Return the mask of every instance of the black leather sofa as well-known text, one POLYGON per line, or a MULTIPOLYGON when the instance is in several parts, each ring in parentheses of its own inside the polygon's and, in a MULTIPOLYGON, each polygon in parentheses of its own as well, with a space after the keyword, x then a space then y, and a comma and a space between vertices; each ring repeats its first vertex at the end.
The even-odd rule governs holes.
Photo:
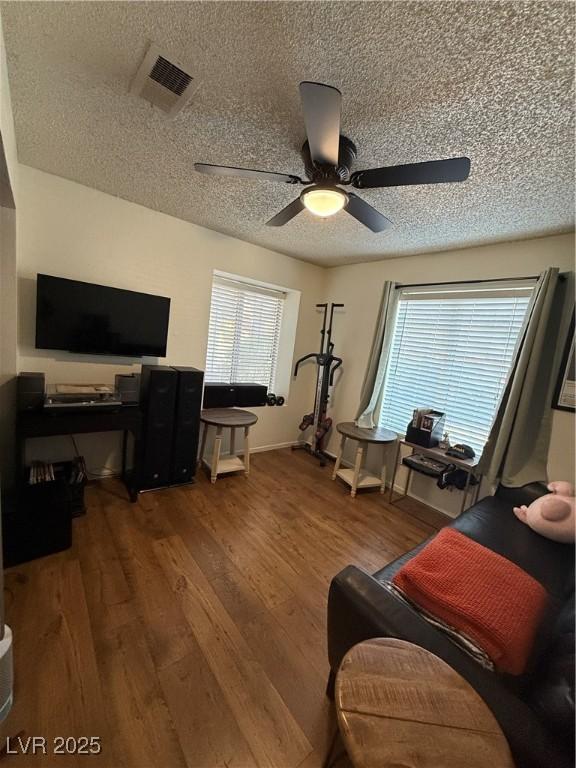
POLYGON ((509 742, 517 768, 574 768, 574 546, 552 542, 535 533, 515 517, 511 507, 527 504, 548 491, 541 483, 532 483, 521 488, 499 487, 495 496, 484 498, 449 524, 457 530, 512 561, 540 582, 550 595, 549 611, 542 625, 527 670, 519 677, 498 674, 483 668, 442 632, 382 586, 409 559, 424 546, 425 542, 372 575, 354 566, 348 566, 331 581, 328 604, 328 648, 331 670, 327 693, 333 695, 334 676, 345 653, 354 645, 368 638, 389 637, 404 639, 425 648, 447 662, 473 686, 493 712, 509 742))

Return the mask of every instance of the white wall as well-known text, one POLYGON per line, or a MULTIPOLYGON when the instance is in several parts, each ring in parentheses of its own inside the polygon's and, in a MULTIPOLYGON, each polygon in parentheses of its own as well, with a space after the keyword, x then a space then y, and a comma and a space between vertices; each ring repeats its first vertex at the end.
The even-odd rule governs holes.
MULTIPOLYGON (((339 324, 336 334, 336 353, 344 359, 343 373, 335 392, 333 417, 336 421, 353 420, 358 405, 359 395, 366 367, 384 281, 391 280, 403 283, 422 283, 535 275, 548 266, 557 266, 562 270, 574 270, 574 235, 570 234, 397 259, 332 268, 328 272, 326 300, 345 303, 345 316, 339 324)), ((575 414, 554 410, 548 469, 551 479, 574 479, 575 457, 574 446, 575 414)), ((434 482, 420 476, 413 483, 413 494, 430 504, 452 514, 458 509, 459 495, 437 489, 434 482)), ((336 453, 338 437, 333 434, 328 449, 336 453)), ((371 453, 376 461, 376 448, 371 453)), ((398 482, 404 483, 404 478, 400 475, 398 482)))
POLYGON ((10 488, 14 479, 14 442, 16 393, 15 380, 17 369, 17 334, 16 271, 16 211, 12 208, 0 206, 0 380, 0 474, 2 482, 2 489, 10 488))
POLYGON ((12 485, 13 477, 15 397, 15 383, 14 378, 17 368, 17 332, 16 271, 16 216, 15 205, 17 177, 17 167, 16 146, 1 22, 0 18, 0 331, 0 472, 3 490, 12 485))
MULTIPOLYGON (((19 176, 18 256, 19 306, 19 371, 46 371, 48 386, 60 382, 113 383, 115 373, 137 370, 140 362, 134 359, 104 358, 34 349, 35 279, 38 272, 167 296, 172 299, 167 355, 160 363, 204 368, 213 270, 216 269, 301 291, 300 312, 296 334, 295 357, 311 351, 310 344, 316 345, 315 328, 318 323, 314 308, 324 292, 325 270, 145 208, 49 174, 21 165, 19 176)), ((251 433, 254 448, 290 443, 298 438, 301 415, 310 410, 314 391, 313 368, 309 368, 292 383, 286 406, 256 409, 260 420, 251 433)), ((114 435, 80 436, 77 441, 92 470, 118 466, 119 437, 114 435)), ((69 456, 71 448, 68 438, 35 441, 32 450, 36 456, 69 456)))

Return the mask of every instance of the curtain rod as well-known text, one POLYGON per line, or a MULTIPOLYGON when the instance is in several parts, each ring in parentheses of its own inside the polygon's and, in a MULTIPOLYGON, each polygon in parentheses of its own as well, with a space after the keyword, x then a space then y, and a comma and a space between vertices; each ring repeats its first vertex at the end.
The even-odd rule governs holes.
MULTIPOLYGON (((505 282, 520 280, 537 280, 539 276, 510 277, 505 278, 483 279, 471 280, 451 281, 431 283, 405 284, 396 284, 395 289, 411 288, 418 287, 443 286, 446 285, 458 285, 462 284, 466 285, 470 285, 482 283, 505 282)), ((564 280, 566 275, 562 272, 559 276, 559 280, 564 280)))

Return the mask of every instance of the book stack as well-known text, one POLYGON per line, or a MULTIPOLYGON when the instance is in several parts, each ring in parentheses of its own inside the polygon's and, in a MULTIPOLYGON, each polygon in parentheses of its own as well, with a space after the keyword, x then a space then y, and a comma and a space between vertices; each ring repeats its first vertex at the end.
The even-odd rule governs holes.
POLYGON ((30 467, 29 482, 30 485, 36 485, 40 483, 50 482, 55 480, 54 468, 52 464, 39 461, 34 461, 30 467))
POLYGON ((37 485, 41 483, 53 482, 57 479, 63 478, 68 485, 76 485, 83 484, 87 478, 87 471, 84 458, 81 456, 77 456, 70 462, 62 462, 53 464, 49 462, 35 461, 31 463, 28 481, 29 485, 37 485))

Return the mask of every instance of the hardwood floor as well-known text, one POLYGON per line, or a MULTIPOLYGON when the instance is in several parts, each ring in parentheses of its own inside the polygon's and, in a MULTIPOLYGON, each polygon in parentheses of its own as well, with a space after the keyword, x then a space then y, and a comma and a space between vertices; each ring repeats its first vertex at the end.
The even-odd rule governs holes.
POLYGON ((74 521, 73 549, 5 571, 7 618, 15 637, 15 703, 0 732, 2 746, 8 737, 45 736, 48 755, 3 754, 5 767, 98 765, 107 768, 195 768, 265 766, 276 768, 313 768, 321 765, 334 727, 333 709, 323 693, 329 669, 326 654, 326 602, 329 579, 350 562, 373 571, 412 547, 444 523, 443 517, 408 499, 393 507, 379 493, 369 492, 351 500, 346 485, 330 481, 330 473, 305 454, 285 450, 253 455, 250 478, 227 475, 211 485, 202 474, 195 485, 140 495, 138 504, 129 504, 120 482, 110 480, 88 487, 88 515, 74 521), (53 755, 55 736, 99 736, 102 747, 101 755, 53 755))

